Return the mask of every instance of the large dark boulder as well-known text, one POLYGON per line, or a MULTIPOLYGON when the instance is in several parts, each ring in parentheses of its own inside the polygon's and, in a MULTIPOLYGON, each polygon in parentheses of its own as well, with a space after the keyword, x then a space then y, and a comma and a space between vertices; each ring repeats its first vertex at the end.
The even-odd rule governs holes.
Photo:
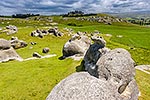
POLYGON ((92 36, 92 38, 91 39, 95 42, 91 45, 90 46, 86 53, 84 57, 84 62, 85 70, 89 72, 89 73, 93 73, 93 70, 95 74, 96 68, 96 64, 98 60, 102 55, 106 54, 109 50, 109 49, 104 46, 106 46, 106 42, 102 37, 98 36, 92 36))

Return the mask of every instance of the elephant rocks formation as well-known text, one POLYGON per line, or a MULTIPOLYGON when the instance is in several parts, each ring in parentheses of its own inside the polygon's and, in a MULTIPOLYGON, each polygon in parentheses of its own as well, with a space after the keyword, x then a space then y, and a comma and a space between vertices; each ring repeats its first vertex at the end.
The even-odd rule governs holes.
POLYGON ((12 46, 11 48, 11 43, 8 41, 4 39, 0 39, 0 62, 6 62, 11 60, 15 60, 22 61, 23 60, 16 52, 12 46))
POLYGON ((95 36, 91 38, 94 42, 89 48, 86 53, 83 60, 83 64, 85 69, 85 72, 81 72, 75 73, 66 78, 56 85, 48 96, 46 100, 138 100, 138 98, 139 92, 138 87, 134 78, 135 74, 135 63, 131 57, 130 53, 127 50, 120 48, 115 49, 111 50, 105 47, 106 46, 106 42, 105 41, 102 37, 96 36, 95 38, 95 36))

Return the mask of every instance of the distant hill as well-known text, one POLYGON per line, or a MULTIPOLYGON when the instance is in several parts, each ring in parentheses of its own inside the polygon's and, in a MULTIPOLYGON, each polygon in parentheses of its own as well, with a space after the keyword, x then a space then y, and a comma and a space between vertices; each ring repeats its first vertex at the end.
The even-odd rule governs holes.
POLYGON ((140 11, 136 12, 132 12, 120 13, 106 13, 111 15, 114 16, 119 17, 125 19, 129 22, 134 23, 132 24, 146 25, 150 25, 150 11, 140 11))
POLYGON ((105 12, 108 14, 119 17, 124 18, 128 18, 126 17, 133 18, 143 18, 150 17, 150 11, 136 11, 138 12, 133 12, 119 13, 111 13, 105 12))

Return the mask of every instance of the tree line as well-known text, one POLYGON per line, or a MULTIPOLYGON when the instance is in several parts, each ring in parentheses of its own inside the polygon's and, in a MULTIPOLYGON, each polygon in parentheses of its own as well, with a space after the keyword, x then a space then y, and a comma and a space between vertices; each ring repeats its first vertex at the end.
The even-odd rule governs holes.
POLYGON ((90 13, 91 14, 86 14, 82 11, 75 10, 75 11, 68 12, 67 14, 64 14, 61 16, 66 17, 78 17, 89 16, 93 16, 98 14, 90 13))
POLYGON ((36 16, 40 16, 40 14, 14 14, 13 13, 12 18, 24 18, 36 16))

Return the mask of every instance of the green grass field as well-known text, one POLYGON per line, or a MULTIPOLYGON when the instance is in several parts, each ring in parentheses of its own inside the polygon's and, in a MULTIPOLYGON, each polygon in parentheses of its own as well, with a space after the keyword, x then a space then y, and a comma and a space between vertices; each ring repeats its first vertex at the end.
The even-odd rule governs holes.
MULTIPOLYGON (((16 61, 12 61, 5 63, 0 63, 0 100, 44 100, 51 90, 58 82, 66 77, 72 73, 76 71, 76 66, 80 65, 81 61, 73 61, 72 59, 58 60, 62 55, 62 48, 64 44, 70 37, 66 35, 62 37, 46 36, 43 38, 31 37, 30 32, 38 28, 42 29, 48 26, 44 24, 47 22, 42 21, 22 20, 18 19, 14 19, 8 24, 16 25, 19 29, 18 33, 8 36, 4 33, 0 33, 0 38, 10 39, 12 36, 16 36, 20 39, 28 42, 28 46, 24 48, 16 50, 20 56, 24 58, 32 57, 32 53, 36 51, 43 55, 42 50, 45 46, 50 48, 50 54, 56 54, 57 56, 51 58, 39 59, 21 62, 16 61), (37 45, 32 46, 29 42, 37 42, 37 45)), ((143 64, 150 64, 150 28, 124 23, 114 23, 111 25, 106 25, 101 23, 81 21, 75 21, 73 18, 68 21, 64 21, 58 17, 54 17, 55 22, 59 23, 58 27, 62 30, 66 27, 71 28, 75 31, 85 31, 89 33, 95 30, 99 30, 102 34, 101 35, 106 39, 107 43, 107 47, 112 48, 110 49, 117 48, 124 48, 128 50, 138 65, 143 64), (80 26, 68 26, 68 23, 74 23, 80 26), (108 37, 104 34, 111 34, 113 37, 108 37), (122 35, 122 38, 118 38, 117 35, 122 35)), ((135 79, 136 78, 139 88, 141 92, 141 97, 140 95, 139 100, 149 100, 150 92, 150 83, 149 79, 150 75, 149 75, 137 70, 135 79)), ((4 21, 4 24, 0 24, 0 27, 8 26, 7 21, 4 21)))

